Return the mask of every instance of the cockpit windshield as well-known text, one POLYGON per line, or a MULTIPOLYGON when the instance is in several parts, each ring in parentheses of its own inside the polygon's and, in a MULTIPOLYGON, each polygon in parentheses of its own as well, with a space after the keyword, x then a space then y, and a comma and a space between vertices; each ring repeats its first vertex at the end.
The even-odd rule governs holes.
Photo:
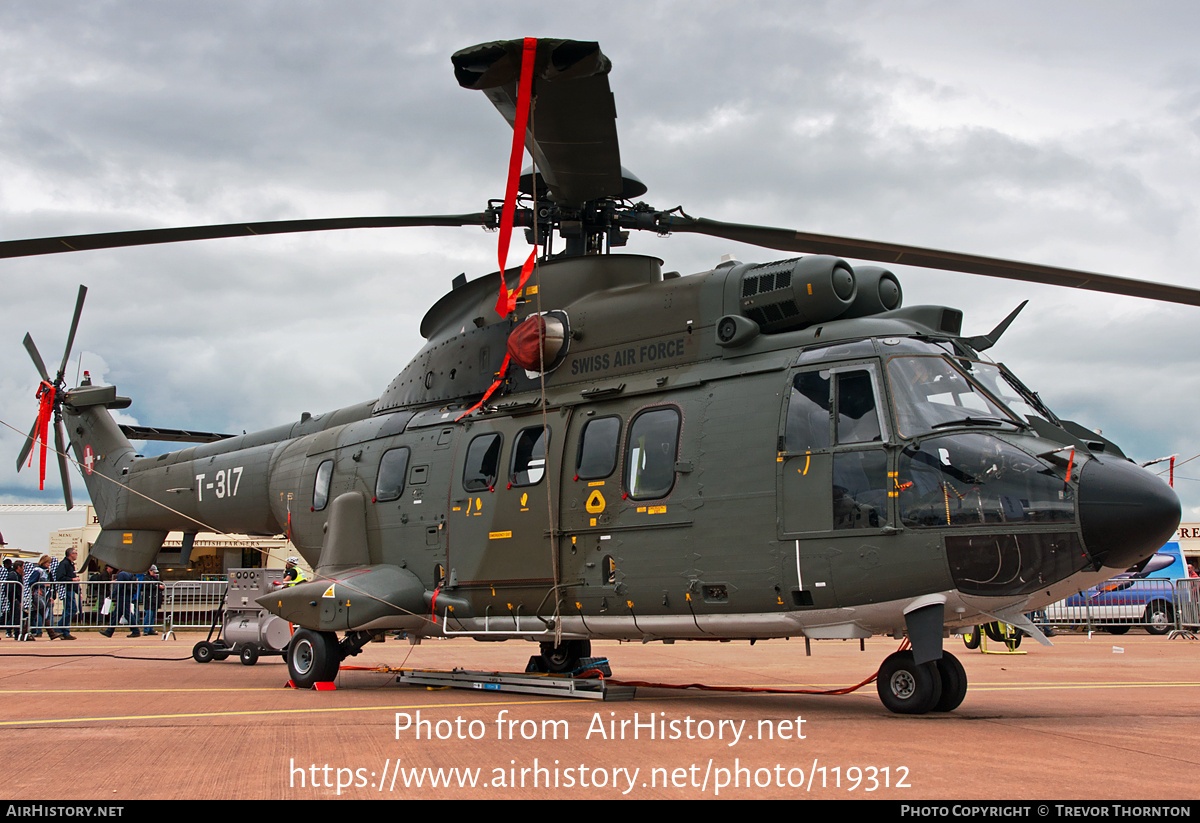
POLYGON ((1007 406, 1007 408, 1027 422, 1033 417, 1046 417, 1047 413, 1040 410, 1032 404, 1038 402, 1032 397, 1027 397, 1021 387, 1013 382, 1002 368, 994 364, 980 361, 961 359, 957 362, 971 377, 976 382, 1007 406))
MULTIPOLYGON (((963 426, 1023 426, 1025 422, 1019 420, 977 388, 967 375, 944 357, 933 355, 901 355, 889 359, 887 369, 899 435, 903 437, 913 437, 940 430, 963 426)), ((976 367, 989 364, 976 363, 976 367)))

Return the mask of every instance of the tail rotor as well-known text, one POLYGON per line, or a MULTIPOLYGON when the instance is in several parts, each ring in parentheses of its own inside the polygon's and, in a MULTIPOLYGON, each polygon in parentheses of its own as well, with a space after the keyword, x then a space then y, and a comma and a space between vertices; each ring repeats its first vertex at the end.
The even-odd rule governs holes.
POLYGON ((61 407, 67 398, 64 374, 74 341, 87 291, 86 287, 81 285, 78 293, 74 314, 60 366, 53 380, 49 376, 42 358, 31 336, 26 334, 23 343, 42 380, 36 395, 39 404, 37 417, 19 453, 16 466, 19 472, 29 459, 31 465, 34 446, 40 442, 39 490, 44 488, 50 422, 53 417, 55 446, 66 507, 69 511, 73 506, 73 501, 66 452, 67 439, 64 432, 61 407))

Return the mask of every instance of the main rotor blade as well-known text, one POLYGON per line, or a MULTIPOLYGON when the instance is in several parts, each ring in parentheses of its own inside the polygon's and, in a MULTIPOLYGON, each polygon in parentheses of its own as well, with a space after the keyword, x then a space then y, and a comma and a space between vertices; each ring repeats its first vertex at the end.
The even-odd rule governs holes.
POLYGON ((29 456, 33 447, 35 437, 37 433, 38 419, 36 418, 19 452, 16 463, 16 470, 20 472, 29 456))
MULTIPOLYGON (((554 200, 564 205, 576 206, 591 200, 622 195, 623 184, 616 127, 615 106, 607 75, 612 65, 596 43, 556 39, 538 39, 533 85, 534 104, 524 140, 554 200)), ((517 91, 523 57, 523 40, 486 43, 458 51, 452 57, 456 78, 462 87, 483 91, 512 127, 515 120, 517 91)))
POLYGON ((359 228, 402 228, 406 227, 488 225, 489 213, 456 215, 400 216, 315 219, 196 226, 65 236, 7 241, 0 242, 0 259, 80 251, 245 236, 341 230, 359 228))
POLYGON ((61 383, 69 356, 72 348, 87 291, 86 286, 80 285, 77 298, 74 314, 64 352, 62 361, 56 377, 56 385, 61 383))
POLYGON ((50 381, 45 365, 30 334, 26 333, 23 343, 42 379, 46 382, 50 381))
POLYGON ((65 439, 62 420, 58 419, 55 425, 55 443, 65 503, 69 512, 73 507, 73 499, 67 461, 65 445, 65 439))
POLYGON ((1084 289, 1196 306, 1200 306, 1200 290, 1166 284, 1050 266, 898 244, 801 232, 789 229, 721 222, 707 219, 672 215, 660 224, 660 230, 698 233, 769 248, 798 253, 825 254, 899 265, 905 265, 1084 289))

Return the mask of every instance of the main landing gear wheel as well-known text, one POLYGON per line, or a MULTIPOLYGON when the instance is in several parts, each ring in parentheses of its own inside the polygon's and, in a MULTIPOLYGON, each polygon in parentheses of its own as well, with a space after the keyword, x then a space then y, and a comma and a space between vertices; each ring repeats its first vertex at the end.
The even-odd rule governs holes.
POLYGON ((315 683, 332 681, 336 676, 340 666, 340 650, 336 634, 329 632, 320 632, 302 628, 297 630, 293 636, 287 652, 287 661, 290 678, 296 687, 304 689, 311 688, 315 683))
POLYGON ((951 652, 943 651, 942 657, 934 662, 941 681, 941 695, 932 710, 940 713, 952 711, 960 705, 965 697, 967 690, 967 675, 961 662, 951 652))
POLYGON ((888 655, 881 666, 877 678, 877 689, 881 700, 886 708, 895 713, 910 714, 923 714, 933 710, 940 700, 942 692, 942 677, 934 661, 916 665, 911 649, 888 655))
POLYGON ((541 656, 547 672, 558 673, 569 672, 578 667, 580 660, 591 656, 590 640, 565 640, 558 647, 548 642, 540 644, 541 656))

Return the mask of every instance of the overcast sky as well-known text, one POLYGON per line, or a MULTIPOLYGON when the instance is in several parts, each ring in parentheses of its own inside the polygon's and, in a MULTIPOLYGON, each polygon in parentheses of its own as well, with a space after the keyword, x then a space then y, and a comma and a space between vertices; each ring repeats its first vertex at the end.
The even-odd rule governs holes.
MULTIPOLYGON (((597 40, 611 60, 623 162, 650 187, 644 199, 662 209, 681 204, 693 215, 957 250, 1200 287, 1200 7, 1193 3, 1007 2, 655 3, 338 2, 50 2, 0 4, 0 239, 181 225, 354 215, 476 212, 504 191, 508 128, 483 95, 457 87, 448 57, 460 48, 491 40, 538 36, 597 40)), ((24 433, 35 416, 37 377, 20 341, 29 330, 52 371, 60 359, 78 283, 90 289, 75 349, 85 368, 135 401, 126 415, 144 425, 236 432, 263 428, 377 396, 420 347, 419 319, 460 271, 475 279, 495 267, 495 237, 478 229, 382 230, 217 241, 0 261, 0 420, 24 433)), ((1113 438, 1135 459, 1198 455, 1200 309, 899 267, 907 304, 938 303, 964 309, 966 335, 987 332, 1024 298, 1032 302, 991 355, 1007 363, 1059 413, 1113 438)), ((684 274, 709 269, 728 251, 749 262, 782 255, 710 238, 633 236, 627 251, 657 255, 684 274)), ((0 427, 0 502, 57 502, 57 482, 39 495, 35 471, 13 472, 22 436, 0 427)), ((1200 520, 1199 459, 1176 477, 1186 520, 1200 520)))

